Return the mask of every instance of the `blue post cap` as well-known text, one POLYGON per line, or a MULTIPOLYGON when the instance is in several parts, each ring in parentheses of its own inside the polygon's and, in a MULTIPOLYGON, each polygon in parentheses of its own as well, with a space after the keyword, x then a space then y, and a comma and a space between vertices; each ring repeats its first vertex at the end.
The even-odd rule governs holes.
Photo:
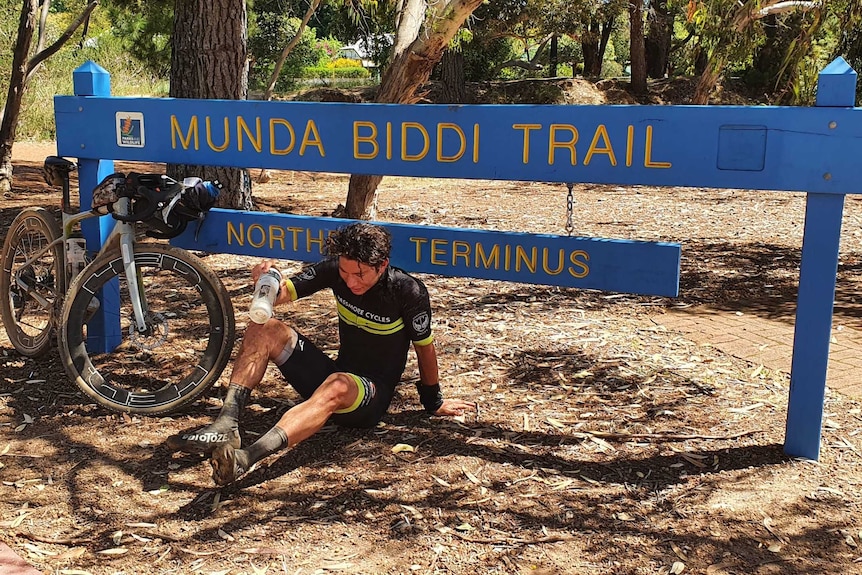
POLYGON ((850 107, 855 106, 855 101, 857 74, 844 58, 839 56, 824 68, 819 75, 818 80, 816 100, 815 106, 850 107))
POLYGON ((73 80, 74 94, 78 96, 110 96, 110 74, 103 68, 94 62, 89 60, 76 69, 73 73, 73 80))

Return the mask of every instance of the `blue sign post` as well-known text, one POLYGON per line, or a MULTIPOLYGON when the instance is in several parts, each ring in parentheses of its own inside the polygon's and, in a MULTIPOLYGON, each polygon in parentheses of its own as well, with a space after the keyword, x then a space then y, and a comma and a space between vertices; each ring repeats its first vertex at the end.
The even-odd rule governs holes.
MULTIPOLYGON (((808 192, 785 452, 817 460, 844 194, 862 193, 857 165, 862 143, 862 110, 853 108, 856 74, 840 57, 820 75, 817 107, 659 106, 464 106, 315 103, 137 98, 115 98, 103 93, 55 97, 58 153, 85 161, 120 160, 329 172, 429 177, 700 187, 808 192)), ((669 296, 678 294, 680 245, 434 227, 386 223, 394 235, 398 265, 412 271, 669 296)), ((174 242, 189 249, 311 261, 320 258, 324 234, 345 220, 213 209, 197 241, 190 229, 174 242)), ((95 184, 93 177, 81 178, 82 189, 95 184)), ((75 74, 95 74, 89 68, 75 74)))

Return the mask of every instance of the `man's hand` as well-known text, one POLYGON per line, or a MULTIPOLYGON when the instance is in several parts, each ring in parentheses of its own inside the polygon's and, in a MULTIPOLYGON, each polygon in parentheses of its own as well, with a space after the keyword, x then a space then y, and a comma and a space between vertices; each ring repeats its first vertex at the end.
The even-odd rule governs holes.
POLYGON ((463 415, 466 410, 475 411, 476 409, 476 403, 459 399, 444 399, 443 403, 434 414, 438 416, 456 416, 463 415))

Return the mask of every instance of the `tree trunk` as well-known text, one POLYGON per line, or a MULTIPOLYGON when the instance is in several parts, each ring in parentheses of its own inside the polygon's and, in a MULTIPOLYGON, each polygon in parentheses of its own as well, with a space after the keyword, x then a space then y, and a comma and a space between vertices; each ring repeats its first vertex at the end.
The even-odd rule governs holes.
POLYGON ((641 0, 630 0, 629 8, 630 18, 630 43, 631 65, 631 88, 634 93, 640 95, 645 95, 647 92, 647 81, 644 38, 643 9, 643 4, 641 0))
POLYGON ((591 20, 586 27, 586 31, 582 36, 581 45, 584 62, 584 68, 583 72, 584 76, 595 78, 600 77, 602 60, 600 54, 600 45, 599 36, 596 31, 600 24, 595 20, 591 20))
POLYGON ((440 76, 442 84, 443 94, 442 103, 461 104, 466 103, 466 83, 464 69, 464 60, 463 53, 459 50, 447 49, 443 54, 440 64, 440 76))
POLYGON ((597 20, 591 20, 586 25, 587 31, 582 37, 581 46, 584 59, 584 68, 583 72, 584 76, 594 78, 599 78, 601 74, 604 56, 615 19, 610 15, 607 20, 603 23, 597 20))
MULTIPOLYGON (((170 80, 170 96, 177 98, 224 99, 238 100, 247 98, 247 14, 245 0, 176 0, 172 41, 172 56, 170 80)), ((199 176, 205 179, 218 179, 223 183, 224 189, 219 199, 218 206, 240 209, 253 209, 250 178, 246 169, 170 164, 167 171, 170 176, 179 179, 188 176, 199 176)))
POLYGON ((31 47, 39 4, 38 0, 24 0, 19 21, 18 34, 13 56, 13 62, 6 104, 0 129, 0 192, 5 193, 11 191, 12 177, 12 152, 23 95, 26 86, 27 66, 28 55, 31 47))
POLYGON ((558 47, 558 34, 553 34, 550 41, 549 54, 549 65, 548 76, 554 79, 557 75, 558 58, 559 54, 558 47))
MULTIPOLYGON (((375 100, 380 103, 413 104, 419 99, 416 93, 419 87, 429 79, 434 67, 441 59, 444 51, 463 23, 484 0, 452 0, 426 5, 424 0, 407 0, 404 10, 400 13, 399 26, 393 51, 393 58, 383 75, 375 100)), ((378 175, 354 175, 350 179, 346 203, 346 214, 348 218, 363 219, 373 219, 376 215, 376 190, 383 177, 378 175)))
POLYGON ((701 74, 695 89, 692 99, 692 105, 707 105, 709 101, 709 96, 715 88, 720 78, 724 65, 724 61, 718 62, 710 62, 701 74))
POLYGON ((652 78, 664 78, 668 71, 670 50, 673 26, 673 17, 669 13, 667 6, 667 0, 651 0, 650 5, 650 10, 648 14, 649 32, 645 39, 645 55, 647 71, 647 75, 652 78))

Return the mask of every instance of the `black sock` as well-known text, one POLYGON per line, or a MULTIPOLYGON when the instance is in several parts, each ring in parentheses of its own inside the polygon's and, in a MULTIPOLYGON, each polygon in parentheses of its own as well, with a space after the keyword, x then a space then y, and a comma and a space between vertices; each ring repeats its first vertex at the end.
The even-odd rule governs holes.
POLYGON ((276 426, 272 428, 268 431, 249 447, 243 450, 248 457, 247 461, 245 461, 245 469, 248 469, 251 465, 270 454, 280 450, 288 445, 288 438, 286 434, 283 430, 276 426))
POLYGON ((231 383, 227 391, 220 414, 216 419, 208 428, 213 431, 220 432, 227 432, 238 428, 239 418, 250 395, 251 389, 237 384, 231 383))

